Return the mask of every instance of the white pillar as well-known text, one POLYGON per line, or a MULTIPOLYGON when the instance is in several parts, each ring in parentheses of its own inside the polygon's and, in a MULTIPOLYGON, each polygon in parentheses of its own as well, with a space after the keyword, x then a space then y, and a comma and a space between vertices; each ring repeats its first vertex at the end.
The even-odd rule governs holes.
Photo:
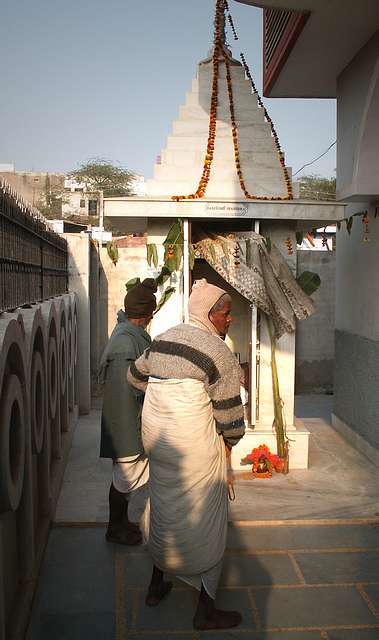
POLYGON ((188 219, 184 219, 183 222, 183 316, 184 322, 188 322, 189 318, 188 311, 189 289, 190 276, 189 259, 189 223, 188 219))

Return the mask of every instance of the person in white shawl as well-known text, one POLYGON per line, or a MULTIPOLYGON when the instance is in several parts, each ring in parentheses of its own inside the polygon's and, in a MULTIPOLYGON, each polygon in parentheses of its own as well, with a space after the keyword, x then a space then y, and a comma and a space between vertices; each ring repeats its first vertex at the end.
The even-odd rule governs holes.
POLYGON ((189 301, 189 323, 176 326, 156 338, 142 356, 128 370, 128 383, 146 392, 142 418, 142 439, 150 466, 150 499, 151 505, 148 547, 154 563, 153 573, 146 599, 146 605, 156 606, 171 589, 173 583, 164 581, 164 572, 175 575, 200 590, 199 599, 193 622, 195 629, 223 629, 237 626, 242 620, 240 612, 219 610, 215 606, 215 598, 221 571, 227 536, 227 480, 226 457, 244 434, 243 410, 240 397, 239 367, 238 362, 223 340, 231 321, 231 301, 226 292, 204 280, 195 281, 189 301))

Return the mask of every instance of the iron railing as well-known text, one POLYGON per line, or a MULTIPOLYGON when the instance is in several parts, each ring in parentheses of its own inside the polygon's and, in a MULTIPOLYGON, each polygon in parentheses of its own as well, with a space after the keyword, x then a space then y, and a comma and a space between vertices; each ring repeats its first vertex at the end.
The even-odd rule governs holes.
POLYGON ((68 284, 68 262, 67 241, 50 229, 47 221, 38 211, 28 204, 4 181, 0 179, 0 312, 13 310, 18 307, 28 305, 67 292, 68 284))

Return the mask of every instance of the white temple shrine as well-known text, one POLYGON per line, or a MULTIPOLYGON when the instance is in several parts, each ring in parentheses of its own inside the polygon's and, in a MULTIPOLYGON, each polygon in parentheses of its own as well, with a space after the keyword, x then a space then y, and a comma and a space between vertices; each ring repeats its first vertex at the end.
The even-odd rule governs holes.
MULTIPOLYGON (((199 232, 225 234, 253 231, 269 238, 281 252, 292 272, 296 277, 296 231, 325 226, 344 218, 344 205, 336 202, 304 201, 288 196, 288 186, 270 125, 241 63, 232 57, 226 46, 223 55, 218 54, 218 90, 216 131, 210 174, 202 197, 173 200, 173 196, 195 193, 204 170, 204 160, 208 144, 215 62, 214 53, 199 63, 198 70, 160 156, 160 163, 154 166, 154 178, 146 182, 146 196, 105 198, 104 215, 108 218, 128 218, 128 228, 134 222, 146 230, 148 243, 157 243, 162 261, 163 251, 162 243, 172 223, 179 218, 183 220, 184 238, 184 254, 181 268, 171 276, 171 284, 176 287, 175 293, 153 320, 151 334, 156 335, 187 318, 187 303, 192 281, 202 277, 223 288, 231 295, 233 320, 226 341, 242 365, 248 380, 248 392, 245 397, 247 434, 233 450, 232 465, 235 470, 244 470, 239 461, 256 446, 267 444, 272 452, 276 452, 276 439, 273 424, 274 412, 271 367, 271 349, 267 326, 259 310, 230 285, 205 260, 197 258, 191 272, 190 268, 188 244, 199 232), (247 193, 258 196, 253 199, 243 192, 237 169, 230 111, 230 91, 227 80, 227 65, 230 71, 233 95, 234 117, 238 132, 239 164, 247 193), (270 199, 257 199, 266 196, 270 199)), ((278 372, 289 446, 289 461, 291 469, 306 469, 308 465, 308 447, 309 433, 304 425, 294 417, 295 349, 295 333, 287 333, 278 340, 277 353, 278 372)))

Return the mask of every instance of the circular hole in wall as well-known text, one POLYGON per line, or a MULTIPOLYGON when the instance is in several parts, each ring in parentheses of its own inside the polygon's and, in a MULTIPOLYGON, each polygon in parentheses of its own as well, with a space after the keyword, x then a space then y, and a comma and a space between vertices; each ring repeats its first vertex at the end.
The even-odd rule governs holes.
POLYGON ((11 478, 13 483, 17 483, 23 450, 23 427, 20 408, 17 400, 15 400, 12 405, 10 417, 9 434, 9 454, 11 478))
POLYGON ((35 420, 36 424, 40 424, 43 420, 43 389, 42 376, 39 370, 36 375, 34 404, 35 410, 35 420))

